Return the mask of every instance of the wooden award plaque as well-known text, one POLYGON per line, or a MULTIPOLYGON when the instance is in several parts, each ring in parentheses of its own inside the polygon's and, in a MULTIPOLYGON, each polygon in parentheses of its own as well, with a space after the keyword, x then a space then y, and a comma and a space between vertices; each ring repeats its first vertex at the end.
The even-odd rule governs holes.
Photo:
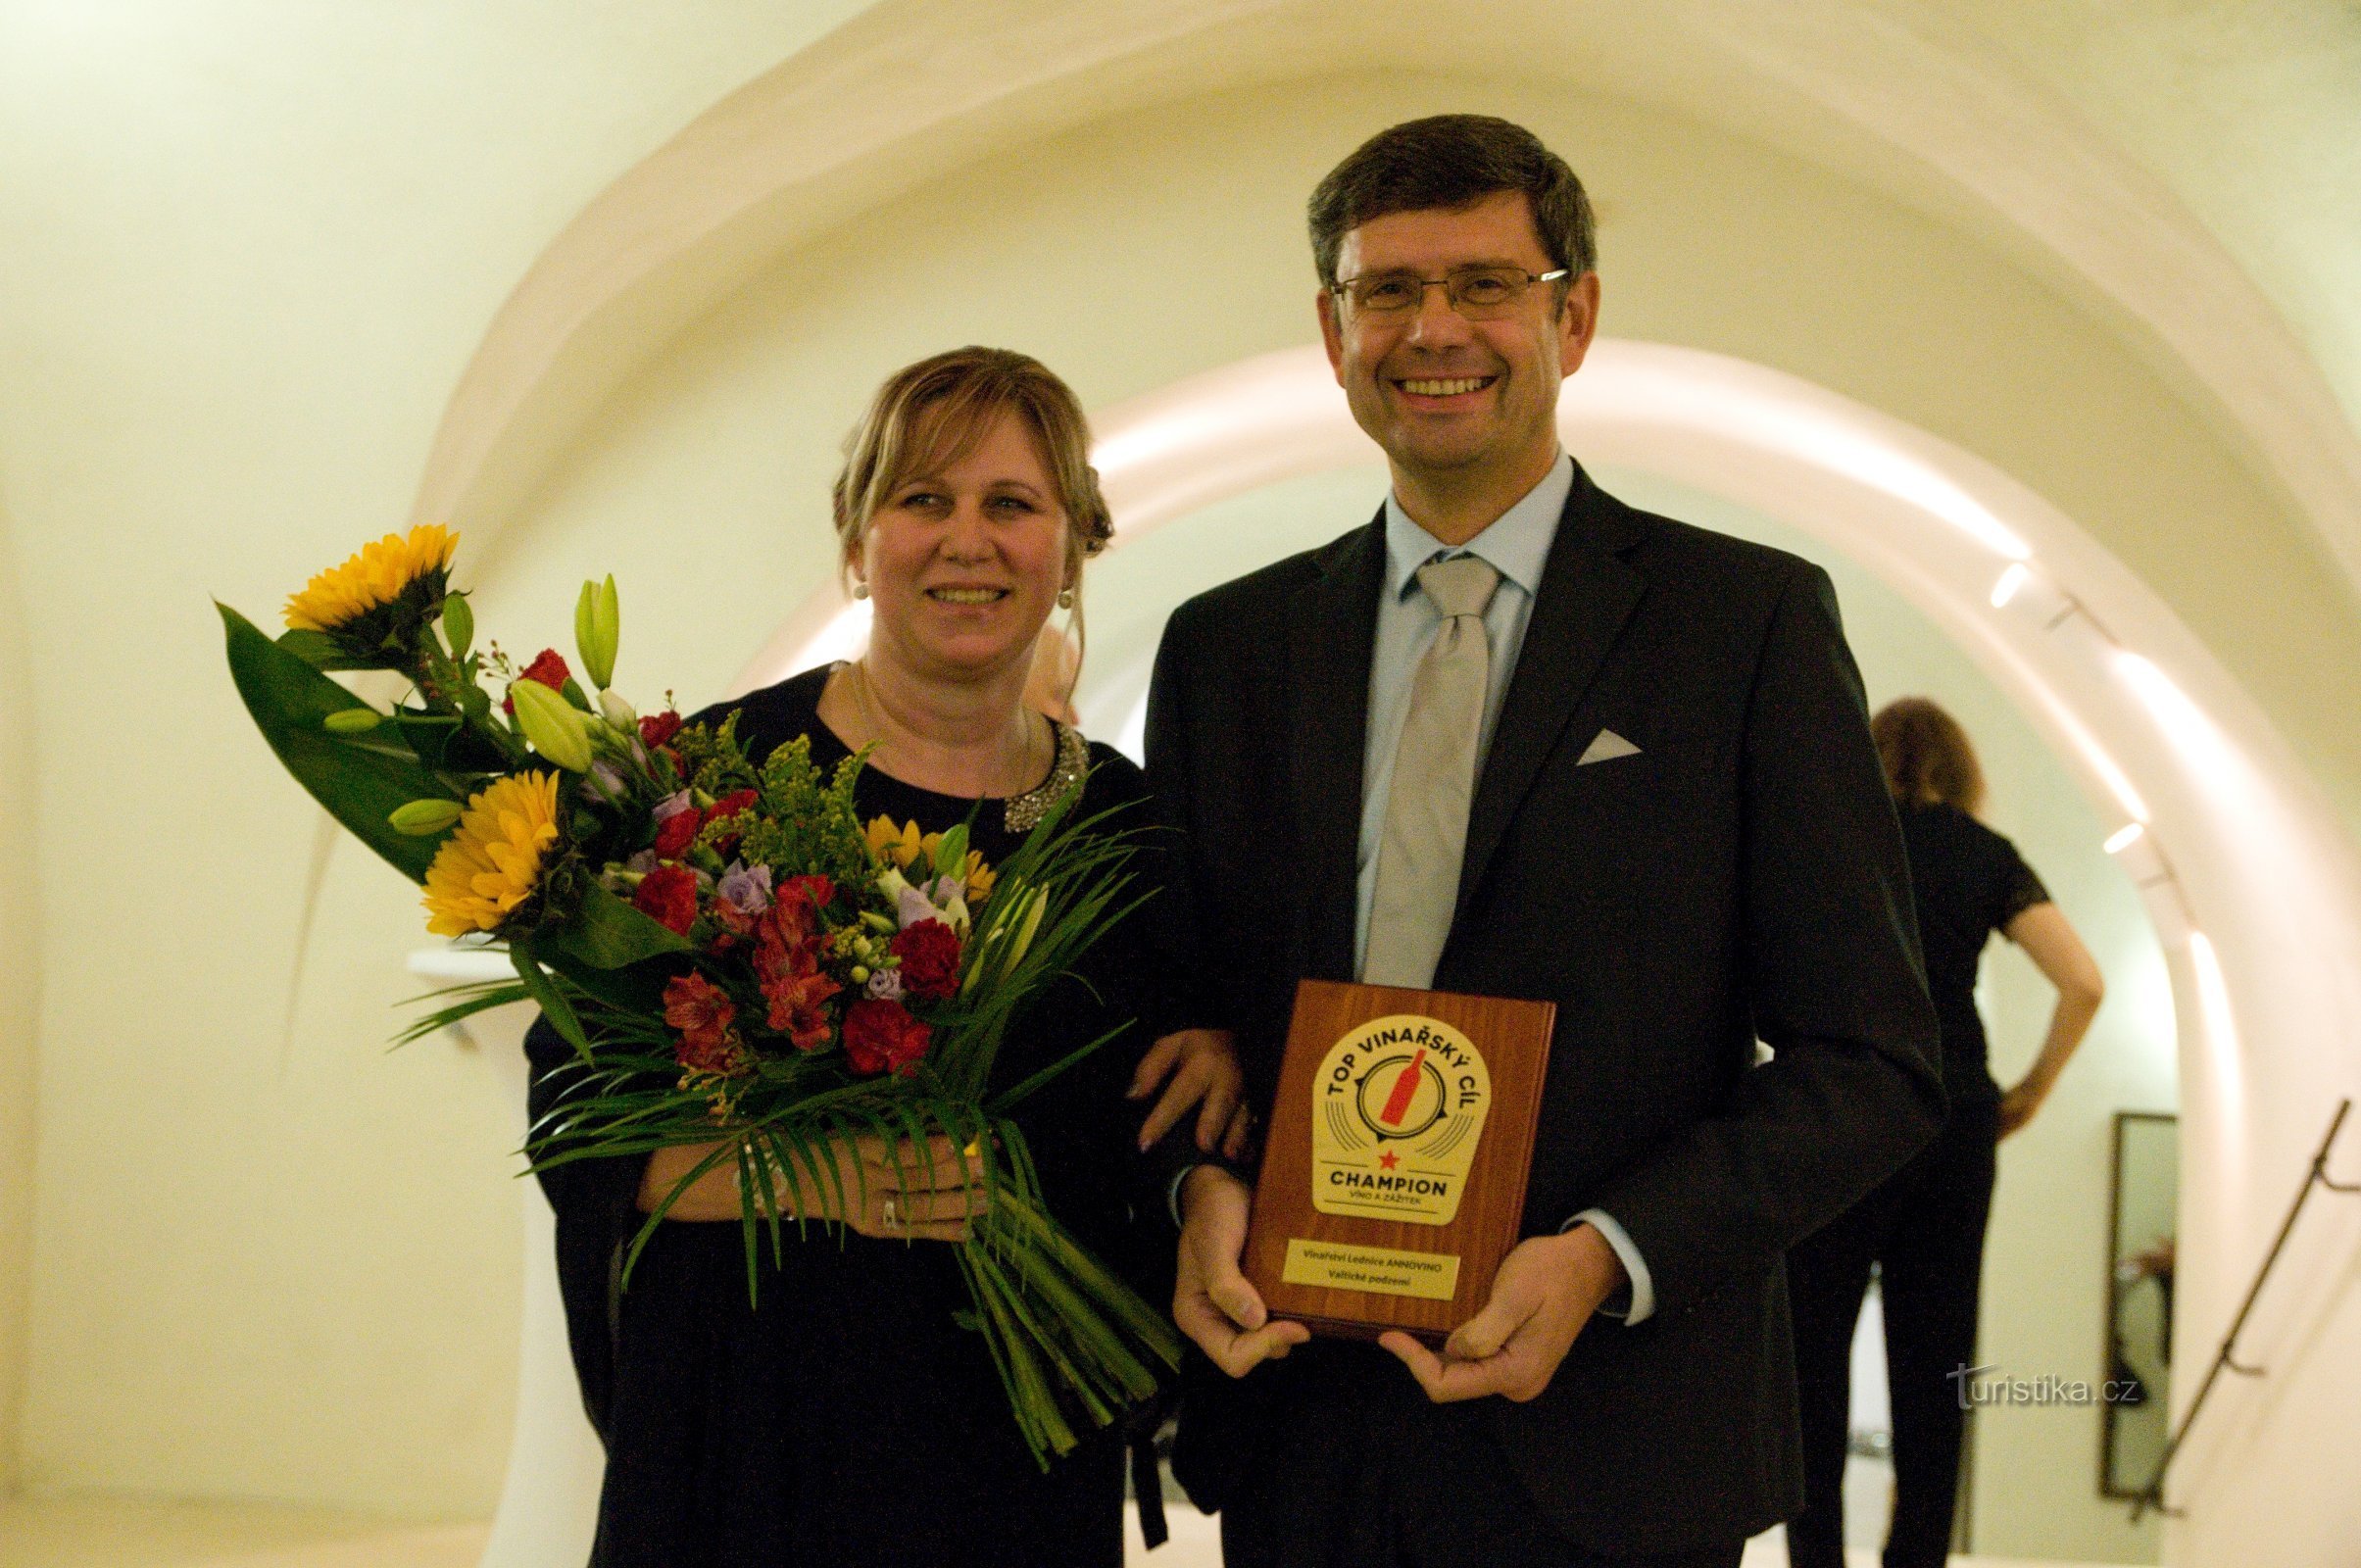
POLYGON ((1274 1316, 1301 1320, 1316 1332, 1366 1339, 1392 1328, 1437 1343, 1482 1307, 1500 1260, 1518 1242, 1555 1004, 1307 979, 1300 984, 1252 1209, 1243 1269, 1274 1316))

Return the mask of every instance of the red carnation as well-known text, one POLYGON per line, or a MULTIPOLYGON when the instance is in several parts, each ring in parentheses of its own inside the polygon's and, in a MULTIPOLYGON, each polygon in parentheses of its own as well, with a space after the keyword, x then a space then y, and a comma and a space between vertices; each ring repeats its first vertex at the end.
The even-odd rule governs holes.
POLYGON ((696 919, 698 888, 695 876, 679 865, 664 864, 647 874, 640 882, 633 898, 634 906, 676 933, 685 935, 696 919))
POLYGON ((843 1027, 844 1043, 849 1060, 856 1071, 868 1076, 890 1071, 909 1077, 927 1051, 932 1030, 896 1002, 868 998, 854 1004, 848 1010, 843 1027))
MULTIPOLYGON (((555 649, 544 649, 516 678, 535 681, 554 691, 562 691, 570 674, 567 663, 555 649)), ((515 712, 514 698, 504 696, 503 705, 506 712, 513 716, 515 712)))
POLYGON ((905 994, 920 1000, 946 1000, 955 993, 962 944, 957 934, 944 921, 932 918, 918 921, 899 932, 888 949, 900 961, 899 968, 905 994))
POLYGON ((676 859, 689 849, 702 825, 703 818, 695 808, 691 808, 676 812, 660 823, 654 848, 660 858, 676 859))
POLYGON ((675 1055, 683 1067, 695 1072, 730 1074, 743 1067, 743 1050, 733 1025, 736 1009, 723 991, 701 976, 693 973, 673 978, 664 991, 664 1022, 681 1032, 675 1055))
POLYGON ((683 721, 677 711, 667 710, 639 718, 639 734, 644 745, 651 749, 663 746, 672 739, 682 727, 683 721))

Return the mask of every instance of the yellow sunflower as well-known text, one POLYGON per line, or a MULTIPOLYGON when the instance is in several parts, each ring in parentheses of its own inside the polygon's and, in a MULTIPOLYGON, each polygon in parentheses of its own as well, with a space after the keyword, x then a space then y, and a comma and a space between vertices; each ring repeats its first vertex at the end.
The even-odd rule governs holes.
POLYGON ((438 851, 426 873, 424 903, 432 934, 454 937, 476 931, 493 931, 536 891, 546 854, 557 841, 558 775, 534 771, 501 778, 470 798, 457 826, 438 851))
POLYGON ((371 611, 394 603, 416 584, 433 575, 434 598, 440 598, 441 576, 447 572, 457 545, 457 534, 439 524, 420 524, 405 535, 387 534, 338 565, 312 577, 303 590, 288 599, 283 615, 290 629, 335 632, 371 611))

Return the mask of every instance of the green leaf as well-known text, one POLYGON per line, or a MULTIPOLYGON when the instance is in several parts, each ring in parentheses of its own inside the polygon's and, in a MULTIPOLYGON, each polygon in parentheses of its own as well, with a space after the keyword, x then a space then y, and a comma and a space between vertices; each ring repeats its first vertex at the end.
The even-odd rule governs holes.
POLYGON ((521 940, 511 943, 510 956, 523 986, 556 1030, 586 1062, 593 1059, 592 1052, 575 1010, 559 988, 542 969, 529 944, 521 940))
POLYGON ((690 942, 598 884, 586 881, 578 911, 563 932, 543 937, 551 950, 596 969, 615 969, 659 955, 692 951, 690 942))
POLYGON ((944 833, 938 841, 935 853, 935 869, 937 877, 949 877, 959 874, 964 866, 969 841, 968 825, 962 821, 944 833))
POLYGON ((275 646, 292 655, 314 669, 322 671, 361 670, 392 667, 391 662, 383 658, 354 657, 329 633, 306 629, 289 629, 276 639, 275 646))
POLYGON ((443 601, 442 623, 452 660, 465 661, 471 645, 474 629, 473 615, 463 593, 452 593, 443 601))
POLYGON ((274 642, 231 608, 217 605, 223 620, 230 672, 249 712, 269 745, 307 792, 346 829, 414 882, 421 882, 437 847, 434 842, 402 834, 387 821, 391 813, 413 800, 446 795, 448 787, 414 759, 396 755, 388 748, 364 747, 341 740, 322 726, 328 714, 368 707, 295 652, 274 642))

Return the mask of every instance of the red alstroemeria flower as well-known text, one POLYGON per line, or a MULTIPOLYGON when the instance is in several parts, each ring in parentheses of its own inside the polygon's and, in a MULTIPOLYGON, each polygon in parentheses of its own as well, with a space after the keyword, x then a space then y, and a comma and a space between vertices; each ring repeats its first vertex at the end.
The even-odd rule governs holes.
POLYGON ((672 978, 664 992, 664 1021, 680 1033, 675 1054, 681 1065, 694 1072, 731 1074, 743 1067, 743 1047, 733 1026, 736 1009, 723 991, 701 976, 693 973, 672 978))
POLYGON ((632 901, 636 907, 677 934, 685 935, 694 923, 697 912, 698 886, 694 875, 680 865, 661 864, 641 880, 632 901))
POLYGON ((932 1030, 896 1002, 866 999, 857 1002, 848 1009, 844 1025, 844 1043, 849 1060, 857 1072, 869 1076, 890 1071, 909 1077, 927 1052, 932 1030))
POLYGON ((759 983, 768 1004, 767 1027, 787 1035, 798 1051, 816 1051, 825 1045, 833 1029, 824 1004, 841 990, 840 984, 813 966, 800 966, 762 978, 759 983))
POLYGON ((897 957, 905 995, 921 1000, 946 1000, 956 993, 961 945, 957 933, 942 920, 925 919, 905 928, 893 939, 888 950, 897 957))
POLYGON ((832 878, 823 874, 803 874, 787 878, 774 892, 774 898, 801 901, 814 913, 832 902, 835 890, 832 878))
POLYGON ((721 929, 710 946, 710 951, 718 954, 729 951, 740 940, 755 932, 762 917, 747 913, 724 897, 711 903, 710 911, 721 929))
POLYGON ((833 893, 826 877, 797 876, 774 888, 772 905, 762 917, 758 939, 766 945, 774 944, 795 954, 816 949, 820 928, 817 910, 833 893), (815 901, 812 896, 812 884, 818 884, 825 892, 815 901))
MULTIPOLYGON (((542 684, 554 691, 562 691, 570 674, 567 664, 562 656, 554 649, 544 649, 516 678, 523 680, 530 680, 542 684)), ((515 716, 514 697, 503 696, 503 709, 509 715, 515 716)))

